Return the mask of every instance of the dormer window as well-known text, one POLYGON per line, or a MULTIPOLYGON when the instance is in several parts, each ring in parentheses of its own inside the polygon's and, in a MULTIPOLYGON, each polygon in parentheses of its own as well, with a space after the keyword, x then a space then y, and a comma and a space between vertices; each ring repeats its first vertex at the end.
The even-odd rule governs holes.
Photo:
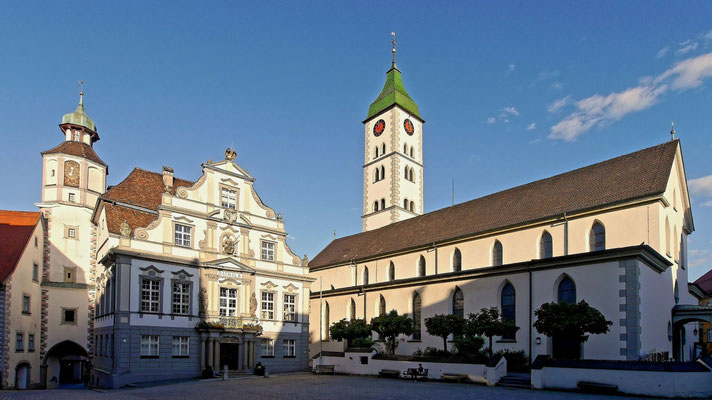
POLYGON ((221 207, 236 210, 236 201, 237 193, 235 190, 231 190, 227 188, 221 188, 221 207))

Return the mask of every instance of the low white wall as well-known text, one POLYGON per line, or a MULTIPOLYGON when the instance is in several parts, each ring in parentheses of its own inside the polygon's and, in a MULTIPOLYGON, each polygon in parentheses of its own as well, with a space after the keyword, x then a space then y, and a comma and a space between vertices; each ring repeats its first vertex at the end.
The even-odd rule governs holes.
POLYGON ((682 372, 596 369, 544 367, 540 370, 532 370, 531 383, 533 387, 541 389, 578 389, 577 382, 582 381, 616 385, 619 391, 628 394, 662 397, 707 397, 712 396, 712 372, 682 372))
POLYGON ((473 380, 491 384, 495 384, 501 377, 506 375, 506 361, 502 361, 488 372, 485 365, 479 364, 447 363, 408 361, 384 360, 374 359, 375 351, 371 353, 356 353, 346 352, 344 357, 326 356, 315 359, 313 365, 334 365, 335 373, 362 375, 378 375, 379 371, 387 369, 400 371, 402 376, 408 368, 417 368, 418 364, 422 364, 423 368, 428 369, 428 379, 440 379, 443 374, 464 374, 473 380), (361 364, 361 357, 368 357, 368 364, 361 364))

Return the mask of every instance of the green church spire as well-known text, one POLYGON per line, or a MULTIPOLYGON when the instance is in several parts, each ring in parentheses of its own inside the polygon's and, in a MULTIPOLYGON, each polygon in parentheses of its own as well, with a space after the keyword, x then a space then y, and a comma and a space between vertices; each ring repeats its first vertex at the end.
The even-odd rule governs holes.
MULTIPOLYGON (((80 93, 80 98, 79 103, 77 107, 74 112, 70 113, 64 115, 62 119, 62 125, 67 123, 82 126, 96 133, 96 126, 92 119, 87 115, 84 109, 83 100, 83 94, 84 96, 83 89, 80 93)), ((80 85, 84 83, 81 80, 80 85)))
POLYGON ((369 107, 368 114, 366 120, 370 119, 374 116, 389 108, 394 105, 399 106, 419 119, 421 119, 417 105, 408 94, 404 87, 401 75, 401 71, 397 68, 395 60, 395 33, 392 33, 393 38, 392 43, 392 52, 393 56, 392 65, 386 74, 386 81, 381 92, 374 102, 369 107))

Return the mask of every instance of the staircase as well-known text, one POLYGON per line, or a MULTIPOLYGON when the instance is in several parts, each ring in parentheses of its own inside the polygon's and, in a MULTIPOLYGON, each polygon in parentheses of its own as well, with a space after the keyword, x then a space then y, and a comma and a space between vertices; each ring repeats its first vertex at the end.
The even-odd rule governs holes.
POLYGON ((531 389, 530 374, 518 373, 512 373, 502 378, 497 384, 497 386, 507 387, 514 388, 518 388, 531 389))

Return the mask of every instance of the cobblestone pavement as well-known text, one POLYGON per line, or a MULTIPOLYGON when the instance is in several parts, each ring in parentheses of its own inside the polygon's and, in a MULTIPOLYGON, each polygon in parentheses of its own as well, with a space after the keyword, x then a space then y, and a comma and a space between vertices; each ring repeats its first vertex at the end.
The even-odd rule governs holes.
POLYGON ((108 391, 72 390, 59 390, 5 391, 0 392, 0 399, 59 399, 103 399, 107 400, 120 399, 251 399, 304 399, 315 400, 336 399, 340 400, 355 399, 407 399, 411 400, 428 399, 448 400, 469 399, 487 400, 526 399, 586 399, 595 400, 614 399, 618 400, 639 399, 635 397, 591 395, 569 392, 537 391, 533 390, 491 387, 469 384, 456 384, 433 382, 414 382, 367 377, 345 376, 316 376, 306 373, 279 374, 268 378, 244 378, 225 381, 214 380, 208 381, 192 381, 174 384, 149 387, 108 391))

